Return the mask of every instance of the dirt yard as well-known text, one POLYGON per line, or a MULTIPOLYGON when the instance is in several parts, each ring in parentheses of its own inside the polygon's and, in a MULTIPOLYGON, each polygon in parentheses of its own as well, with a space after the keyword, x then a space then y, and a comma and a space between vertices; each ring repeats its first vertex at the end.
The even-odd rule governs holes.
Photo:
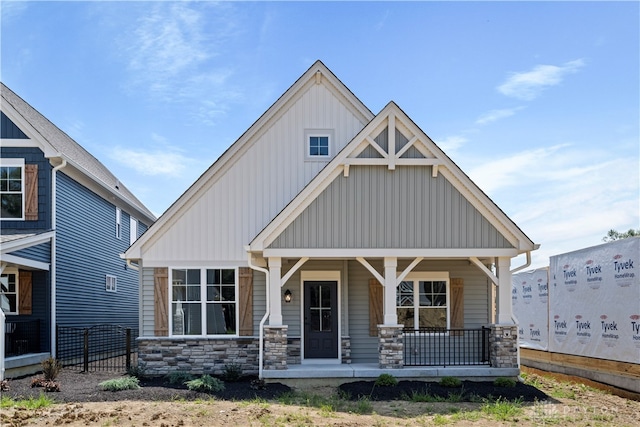
POLYGON ((268 384, 264 387, 248 381, 226 382, 224 391, 213 394, 197 393, 181 385, 172 385, 163 380, 141 381, 141 389, 113 392, 100 390, 100 382, 118 377, 114 374, 100 373, 83 374, 63 370, 58 379, 61 391, 45 393, 39 388, 31 388, 32 377, 9 380, 9 391, 2 392, 0 427, 36 426, 229 426, 411 426, 455 424, 491 427, 505 425, 533 426, 537 425, 640 426, 640 402, 620 397, 579 384, 558 381, 546 376, 527 374, 525 383, 512 387, 495 387, 490 383, 463 383, 461 387, 445 388, 436 383, 400 381, 397 386, 374 386, 373 382, 360 382, 336 388, 315 388, 292 390, 281 384, 268 384), (52 399, 55 403, 36 408, 41 396, 52 399))

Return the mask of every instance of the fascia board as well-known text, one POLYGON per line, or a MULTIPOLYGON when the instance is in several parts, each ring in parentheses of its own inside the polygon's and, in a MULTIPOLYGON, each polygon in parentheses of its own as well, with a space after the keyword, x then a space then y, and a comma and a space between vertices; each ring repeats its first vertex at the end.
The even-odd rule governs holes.
POLYGON ((24 249, 44 243, 51 240, 54 237, 55 233, 53 230, 48 232, 42 233, 10 241, 2 244, 1 252, 3 256, 6 254, 24 249))
POLYGON ((46 263, 12 255, 6 254, 8 255, 3 255, 3 262, 14 264, 16 265, 48 271, 50 268, 50 263, 46 263))
MULTIPOLYGON (((11 104, 5 100, 2 104, 2 112, 12 121, 28 136, 30 140, 34 141, 43 152, 46 158, 60 157, 60 153, 51 145, 45 137, 41 134, 29 123, 27 119, 17 112, 11 104)), ((3 146, 10 146, 8 145, 4 145, 4 141, 11 141, 3 139, 3 146)))
POLYGON ((264 132, 287 111, 288 106, 292 105, 298 100, 305 88, 317 84, 316 75, 318 71, 322 73, 322 80, 330 83, 329 88, 333 90, 335 94, 346 100, 361 117, 362 122, 369 122, 374 115, 321 61, 317 61, 286 91, 207 169, 161 216, 124 254, 125 258, 132 259, 141 259, 144 246, 153 245, 162 235, 165 229, 172 226, 180 217, 179 213, 187 210, 227 172, 247 150, 251 148, 264 132))
POLYGON ((520 252, 516 249, 503 248, 493 249, 472 248, 454 249, 443 248, 425 249, 403 248, 349 248, 341 249, 332 248, 328 249, 306 248, 284 249, 264 249, 262 253, 264 257, 299 258, 303 257, 316 258, 353 258, 362 257, 367 259, 372 258, 397 257, 402 258, 413 258, 422 257, 426 259, 449 259, 453 258, 468 259, 471 257, 483 258, 506 257, 516 257, 520 252))

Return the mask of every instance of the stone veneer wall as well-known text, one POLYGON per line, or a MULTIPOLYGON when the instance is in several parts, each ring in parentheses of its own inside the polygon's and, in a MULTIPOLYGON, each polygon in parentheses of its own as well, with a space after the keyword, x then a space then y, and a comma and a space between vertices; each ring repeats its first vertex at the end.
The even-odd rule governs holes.
POLYGON ((287 369, 287 361, 288 357, 287 350, 287 339, 288 325, 284 325, 280 326, 264 326, 264 354, 263 369, 268 370, 283 370, 287 369))
POLYGON ((301 364, 301 338, 287 338, 287 364, 292 365, 301 364))
POLYGON ((497 368, 518 368, 518 338, 516 325, 499 325, 495 324, 490 326, 490 334, 489 338, 490 352, 490 358, 491 366, 497 368))
POLYGON ((171 372, 178 371, 188 372, 197 375, 205 374, 218 375, 224 373, 225 365, 237 364, 241 366, 243 374, 258 374, 259 339, 255 337, 242 337, 206 339, 171 338, 167 337, 160 338, 138 338, 138 367, 147 375, 165 375, 171 372))
POLYGON ((384 325, 378 325, 379 351, 379 369, 396 369, 403 368, 404 364, 403 345, 403 338, 402 333, 403 329, 403 325, 390 326, 384 325))
POLYGON ((344 364, 351 364, 351 342, 350 337, 344 337, 344 335, 341 339, 341 355, 342 359, 341 363, 344 364))

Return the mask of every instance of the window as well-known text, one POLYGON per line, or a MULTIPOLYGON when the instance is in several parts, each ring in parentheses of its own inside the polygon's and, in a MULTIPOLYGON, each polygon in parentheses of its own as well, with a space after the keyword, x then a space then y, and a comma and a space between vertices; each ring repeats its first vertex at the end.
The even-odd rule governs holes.
POLYGON ((333 130, 311 129, 305 131, 305 141, 306 145, 305 152, 305 158, 308 160, 328 160, 332 153, 332 147, 333 130))
POLYGON ((210 335, 237 334, 238 317, 237 312, 237 275, 235 269, 171 269, 171 329, 173 335, 210 335))
POLYGON ((117 277, 112 275, 106 275, 105 290, 108 292, 117 292, 117 277))
POLYGON ((447 273, 437 273, 429 272, 410 276, 398 285, 396 294, 398 323, 403 325, 407 328, 417 329, 422 328, 449 328, 449 281, 447 273))
POLYGON ((130 245, 134 243, 137 240, 138 236, 138 222, 135 218, 131 217, 130 218, 130 245))
POLYGON ((24 170, 24 159, 2 159, 0 163, 0 186, 1 212, 0 217, 4 220, 24 220, 24 170))
POLYGON ((18 314, 18 293, 17 274, 13 273, 9 273, 0 275, 0 306, 3 312, 7 314, 18 314))
POLYGON ((116 225, 116 238, 120 239, 121 237, 121 209, 116 207, 116 219, 115 217, 116 225))
POLYGON ((329 156, 329 138, 326 136, 311 136, 309 139, 309 156, 329 156))

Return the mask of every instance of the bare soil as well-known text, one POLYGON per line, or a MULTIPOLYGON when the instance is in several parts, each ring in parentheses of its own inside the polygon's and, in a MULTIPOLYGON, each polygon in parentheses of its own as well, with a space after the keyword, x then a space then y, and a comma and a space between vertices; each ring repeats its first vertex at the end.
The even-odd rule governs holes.
POLYGON ((199 393, 180 385, 172 385, 163 379, 142 379, 140 389, 115 392, 101 390, 100 382, 120 376, 113 373, 92 373, 86 374, 63 370, 57 379, 61 391, 44 393, 54 404, 37 409, 26 409, 25 399, 37 399, 43 392, 42 388, 31 388, 32 377, 9 380, 9 391, 2 392, 3 406, 0 413, 0 427, 37 426, 226 426, 404 426, 449 424, 491 427, 503 425, 583 425, 640 426, 640 402, 618 396, 579 384, 559 381, 547 376, 529 374, 525 383, 518 383, 516 387, 497 387, 490 383, 464 382, 461 387, 447 388, 433 382, 401 381, 395 386, 375 386, 373 381, 356 382, 336 387, 296 390, 279 383, 268 384, 263 388, 248 378, 238 382, 225 382, 225 391, 213 394, 199 393), (504 401, 516 402, 503 405, 506 409, 498 411, 504 401))

